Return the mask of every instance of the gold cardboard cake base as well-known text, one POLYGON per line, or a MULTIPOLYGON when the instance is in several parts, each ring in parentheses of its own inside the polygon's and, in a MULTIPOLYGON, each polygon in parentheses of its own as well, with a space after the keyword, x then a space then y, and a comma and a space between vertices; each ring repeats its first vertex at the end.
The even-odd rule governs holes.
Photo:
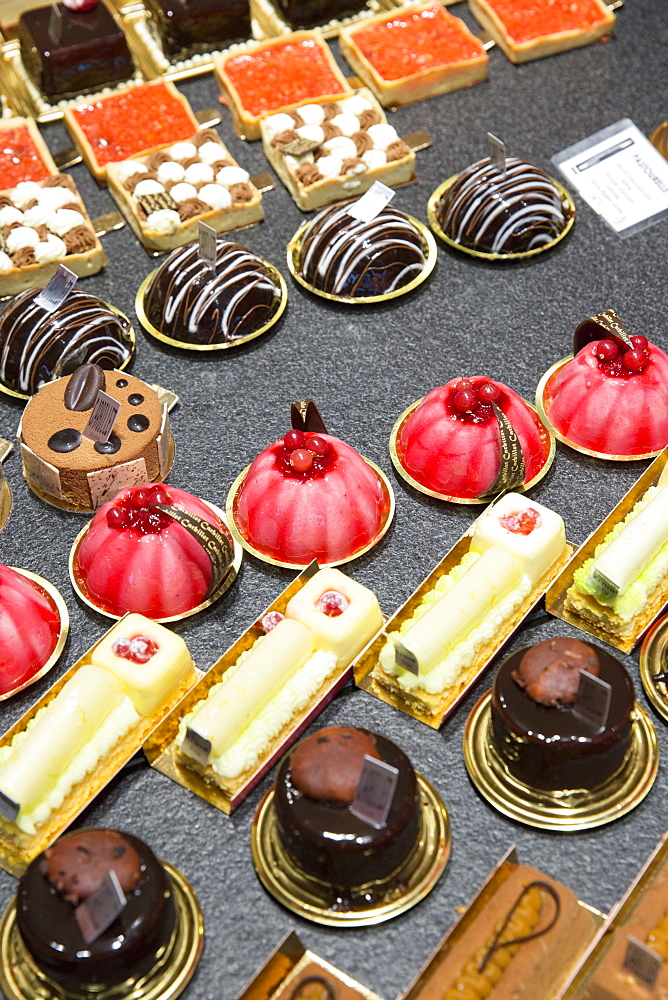
POLYGON ((407 214, 408 220, 416 227, 423 241, 423 251, 426 261, 421 273, 405 285, 392 291, 381 294, 362 297, 345 296, 329 293, 314 287, 304 279, 301 273, 301 245, 306 228, 310 225, 310 221, 304 222, 299 228, 287 246, 287 263, 291 274, 295 281, 309 292, 319 297, 346 305, 365 305, 385 302, 409 293, 425 282, 436 267, 438 255, 435 241, 431 232, 422 222, 407 214))
MULTIPOLYGON (((252 546, 242 534, 236 523, 236 511, 239 493, 249 470, 250 464, 241 472, 232 485, 228 494, 226 506, 227 523, 235 539, 245 550, 258 559, 276 567, 296 570, 305 569, 310 563, 314 557, 309 558, 307 563, 294 563, 277 560, 252 546)), ((341 566, 364 555, 380 542, 388 530, 393 520, 395 509, 395 499, 391 484, 383 471, 372 461, 362 456, 367 465, 376 473, 383 486, 388 507, 385 519, 377 535, 371 542, 357 550, 344 559, 328 563, 320 562, 320 567, 333 566, 341 566)))
POLYGON ((520 261, 529 259, 550 250, 566 237, 572 228, 575 220, 575 205, 568 191, 555 179, 551 178, 557 189, 562 201, 562 207, 567 220, 566 224, 561 233, 550 242, 530 250, 511 253, 496 253, 479 251, 465 246, 457 242, 447 235, 438 221, 436 212, 437 206, 444 194, 457 179, 459 175, 453 175, 438 186, 428 199, 427 212, 430 226, 444 243, 457 251, 479 259, 492 262, 515 261, 520 261))
POLYGON ((8 520, 11 512, 12 502, 12 497, 10 488, 8 482, 3 478, 0 494, 0 531, 4 527, 8 520))
POLYGON ((287 288, 284 278, 276 268, 263 258, 259 258, 270 271, 274 284, 278 286, 279 294, 275 310, 269 321, 253 332, 245 336, 226 341, 203 344, 190 343, 172 338, 164 334, 151 324, 146 315, 144 307, 145 294, 149 284, 156 272, 152 271, 144 280, 139 287, 135 301, 135 311, 142 326, 150 336, 169 346, 189 351, 202 352, 220 351, 241 346, 255 339, 270 330, 281 318, 287 305, 287 288))
POLYGON ((422 813, 422 823, 420 837, 415 849, 402 867, 389 878, 369 885, 371 901, 362 889, 358 896, 345 904, 335 898, 335 889, 300 870, 284 849, 279 839, 275 809, 273 804, 275 788, 269 790, 258 807, 253 823, 251 838, 253 859, 257 874, 265 888, 279 903, 300 916, 315 923, 339 927, 355 927, 376 924, 394 918, 417 904, 434 888, 448 861, 451 847, 451 834, 448 813, 439 795, 429 782, 416 772, 422 813))
POLYGON ((575 356, 571 354, 557 362, 548 369, 541 378, 536 391, 536 405, 539 415, 554 437, 567 446, 577 452, 588 456, 607 461, 626 462, 644 460, 657 457, 663 449, 659 449, 648 453, 627 455, 598 452, 575 443, 555 428, 547 415, 545 405, 545 395, 548 382, 575 356))
POLYGON ((9 698, 35 683, 47 674, 60 658, 64 648, 69 630, 69 614, 65 602, 57 588, 51 583, 43 578, 29 571, 13 567, 16 571, 37 585, 55 605, 60 623, 60 629, 56 645, 51 655, 38 672, 33 675, 27 680, 4 693, 0 693, 0 702, 9 698))
POLYGON ((483 695, 474 707, 466 723, 463 741, 464 760, 471 780, 483 797, 500 813, 525 825, 541 829, 562 832, 588 830, 611 822, 630 812, 644 799, 651 789, 657 774, 659 757, 658 743, 653 724, 642 707, 636 703, 632 713, 632 742, 622 767, 604 783, 591 790, 546 791, 529 787, 512 776, 493 745, 491 738, 491 704, 492 690, 483 695))
POLYGON ((203 918, 196 895, 189 883, 177 869, 163 861, 172 882, 176 912, 176 925, 165 954, 148 975, 138 980, 130 979, 114 987, 96 987, 91 990, 69 990, 57 984, 38 968, 25 946, 17 928, 15 899, 10 902, 0 924, 0 954, 2 958, 0 969, 0 986, 7 1000, 89 1000, 93 996, 98 1000, 172 1000, 181 994, 193 976, 202 952, 204 940, 203 918))
MULTIPOLYGON (((77 572, 78 558, 79 549, 90 527, 90 521, 76 537, 70 550, 69 563, 69 573, 72 586, 75 592, 82 602, 98 613, 108 618, 118 621, 124 616, 112 613, 92 600, 77 572)), ((211 605, 221 598, 233 583, 240 569, 243 555, 242 549, 233 536, 234 556, 233 563, 225 576, 213 594, 206 600, 190 610, 174 616, 152 619, 157 622, 163 624, 182 620, 198 613, 211 605)), ((203 502, 229 527, 228 519, 222 510, 208 500, 203 502)))
POLYGON ((668 719, 668 616, 664 616, 658 620, 648 632, 644 639, 641 647, 639 664, 641 681, 646 694, 653 706, 666 722, 668 719), (667 679, 659 679, 662 675, 667 679))
MULTIPOLYGON (((425 397, 421 397, 409 406, 399 417, 393 426, 390 437, 389 446, 390 455, 396 472, 411 486, 418 491, 426 495, 449 502, 468 505, 490 504, 494 498, 490 497, 482 498, 464 498, 440 493, 429 489, 421 484, 408 473, 402 464, 397 451, 397 440, 405 424, 422 402, 425 397)), ((556 453, 556 442, 549 426, 540 428, 538 416, 544 421, 544 417, 526 400, 522 400, 536 416, 536 425, 544 445, 544 463, 539 472, 522 486, 513 488, 514 492, 524 493, 543 479, 551 467, 556 453)))

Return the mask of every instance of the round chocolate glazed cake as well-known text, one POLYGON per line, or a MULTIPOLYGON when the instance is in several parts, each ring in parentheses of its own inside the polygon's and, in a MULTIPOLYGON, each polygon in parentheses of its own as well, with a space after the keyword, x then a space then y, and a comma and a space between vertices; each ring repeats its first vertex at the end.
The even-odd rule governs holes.
POLYGON ((388 878, 410 855, 418 840, 420 825, 420 811, 416 775, 406 755, 393 743, 380 735, 350 727, 327 727, 306 738, 284 758, 277 776, 275 803, 281 841, 290 855, 304 872, 336 887, 350 889, 388 878), (355 798, 366 754, 399 769, 398 781, 385 826, 378 829, 354 815, 349 808, 355 798))
POLYGON ((478 161, 462 172, 444 193, 436 208, 436 216, 441 229, 450 239, 466 248, 486 253, 502 254, 519 253, 536 249, 554 241, 566 227, 568 218, 561 196, 553 180, 542 169, 515 157, 507 157, 504 173, 487 158, 478 161))
POLYGON ((194 345, 225 344, 253 334, 271 321, 280 303, 281 289, 271 270, 264 261, 239 244, 218 240, 216 246, 216 265, 215 272, 199 255, 197 243, 176 249, 155 271, 145 291, 144 310, 147 320, 160 333, 175 340, 194 345))
POLYGON ((425 249, 421 235, 413 223, 404 213, 389 207, 385 208, 369 221, 360 221, 349 214, 350 205, 329 207, 317 215, 307 227, 302 237, 300 272, 303 279, 314 288, 329 294, 350 298, 362 298, 384 294, 402 288, 418 276, 426 264, 425 249))
POLYGON ((625 667, 604 649, 569 638, 555 638, 516 651, 500 666, 494 681, 491 710, 493 743, 511 774, 529 787, 553 791, 559 790, 592 789, 604 782, 621 767, 630 745, 632 734, 631 715, 635 700, 633 683, 625 667), (577 715, 574 709, 581 668, 612 685, 612 695, 607 724, 600 730, 577 715))
POLYGON ((19 882, 17 898, 17 926, 24 943, 39 969, 62 987, 71 990, 99 989, 101 985, 112 986, 145 976, 159 960, 171 939, 176 920, 172 886, 168 875, 147 845, 132 835, 104 829, 75 831, 65 835, 33 861, 19 882), (127 900, 121 913, 99 937, 87 944, 75 916, 75 909, 96 891, 113 867, 127 900))
POLYGON ((43 289, 31 289, 11 299, 0 312, 0 381, 15 392, 32 395, 44 384, 73 372, 78 367, 87 362, 95 363, 104 369, 120 368, 131 358, 134 349, 129 321, 116 313, 100 299, 76 289, 71 291, 61 306, 51 313, 34 301, 43 289))

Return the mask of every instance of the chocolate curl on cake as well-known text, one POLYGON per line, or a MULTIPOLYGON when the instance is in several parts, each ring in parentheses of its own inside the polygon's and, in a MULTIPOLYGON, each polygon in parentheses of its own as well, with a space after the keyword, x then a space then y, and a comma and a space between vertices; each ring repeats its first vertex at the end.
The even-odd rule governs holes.
POLYGON ((305 123, 303 119, 297 110, 286 112, 292 120, 294 124, 295 128, 302 127, 305 123))
POLYGON ((36 231, 41 241, 46 241, 49 235, 51 235, 49 230, 46 225, 42 225, 35 227, 35 231, 36 231))
POLYGON ((354 174, 365 172, 368 168, 366 163, 359 158, 350 158, 343 161, 341 171, 343 175, 352 173, 354 174))
POLYGON ((83 206, 78 202, 72 201, 62 206, 63 209, 80 212, 78 213, 83 214, 83 206))
POLYGON ((271 146, 283 146, 295 141, 299 140, 300 137, 295 130, 288 129, 276 134, 271 141, 271 146))
POLYGON ((330 122, 326 121, 321 125, 324 137, 323 141, 328 141, 334 138, 341 136, 342 134, 341 130, 330 122))
POLYGON ((12 255, 12 262, 14 266, 18 268, 30 266, 37 263, 34 252, 33 247, 22 247, 12 255))
POLYGON ((138 171, 138 172, 132 175, 125 180, 123 186, 132 195, 137 185, 141 180, 145 179, 147 175, 138 171))
POLYGON ((95 248, 95 237, 93 232, 87 226, 79 225, 70 230, 63 238, 68 253, 73 254, 82 253, 95 248))
POLYGON ((352 139, 355 144, 358 156, 361 156, 373 148, 373 141, 367 132, 360 131, 353 134, 352 139))
POLYGON ((145 164, 149 171, 157 171, 162 164, 166 162, 171 162, 172 158, 164 151, 156 151, 149 155, 145 161, 145 164))
POLYGON ((314 400, 309 398, 291 404, 291 425, 293 430, 300 430, 304 433, 328 433, 322 417, 314 400))
POLYGON ((387 160, 389 162, 393 162, 406 157, 410 155, 411 151, 407 145, 403 140, 399 139, 389 145, 385 151, 387 160))
POLYGON ((524 943, 544 935, 552 929, 560 915, 561 904, 558 894, 552 885, 544 881, 536 880, 527 884, 523 889, 503 922, 478 968, 478 972, 482 973, 495 952, 501 949, 524 943), (531 933, 506 941, 501 942, 500 939, 524 897, 532 888, 542 889, 550 895, 555 903, 555 910, 551 921, 544 927, 531 933))
POLYGON ((215 175, 216 174, 225 167, 233 166, 235 165, 231 159, 227 158, 225 158, 216 161, 211 165, 215 175))
POLYGON ((301 184, 308 186, 313 184, 322 179, 322 177, 315 163, 305 162, 299 166, 295 172, 296 176, 301 184))
POLYGON ((73 180, 68 175, 62 174, 58 174, 50 177, 41 183, 43 188, 62 187, 66 187, 74 192, 77 190, 73 180))
POLYGON ((181 202, 178 207, 178 213, 182 223, 196 216, 206 214, 212 210, 208 204, 197 198, 189 198, 181 202))
POLYGON ((538 643, 529 649, 511 675, 513 679, 533 701, 546 706, 571 705, 575 703, 580 683, 580 671, 584 670, 595 676, 600 675, 600 663, 595 650, 587 644, 577 639, 566 637, 559 637, 538 643))
POLYGON ((13 203, 10 197, 6 194, 0 194, 0 208, 9 207, 14 207, 13 203))
POLYGON ((198 133, 194 138, 190 140, 198 149, 207 142, 215 142, 222 145, 219 135, 212 127, 198 133))
POLYGON ((608 309, 578 324, 574 334, 573 349, 575 355, 590 342, 612 336, 620 340, 628 347, 634 347, 622 321, 613 309, 608 309))
POLYGON ((369 128, 373 125, 381 123, 383 119, 381 114, 374 108, 365 110, 358 116, 361 128, 365 130, 369 128))
MULTIPOLYGON (((30 200, 23 208, 23 213, 33 208, 39 204, 36 198, 30 200)), ((70 207, 69 205, 62 207, 70 207)))
POLYGON ((253 188, 246 182, 239 182, 231 185, 228 189, 233 203, 246 203, 252 200, 253 196, 253 188))
POLYGON ((340 105, 336 102, 326 102, 321 105, 324 115, 324 120, 327 121, 334 117, 340 113, 340 105))

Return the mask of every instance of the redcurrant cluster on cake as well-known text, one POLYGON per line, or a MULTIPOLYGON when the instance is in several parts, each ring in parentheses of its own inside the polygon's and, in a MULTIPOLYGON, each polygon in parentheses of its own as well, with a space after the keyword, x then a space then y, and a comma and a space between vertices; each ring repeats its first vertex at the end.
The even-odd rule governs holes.
POLYGON ((637 335, 630 338, 632 346, 629 346, 620 339, 613 337, 606 338, 598 342, 595 350, 595 354, 599 362, 599 367, 605 374, 615 377, 629 377, 643 372, 649 363, 650 359, 648 340, 643 336, 637 335))
POLYGON ((467 422, 485 424, 494 416, 493 403, 499 404, 502 398, 501 388, 487 379, 474 380, 462 378, 454 386, 448 401, 454 416, 467 422))
POLYGON ((172 518, 157 509, 154 505, 170 505, 172 500, 164 484, 156 484, 152 486, 137 487, 107 510, 106 517, 109 526, 121 530, 132 529, 143 534, 153 534, 158 533, 174 523, 172 518))
POLYGON ((123 637, 116 639, 112 646, 113 653, 122 658, 141 664, 148 662, 155 654, 158 650, 158 646, 150 637, 140 635, 130 638, 123 637))
POLYGON ((299 430, 291 430, 283 438, 283 447, 278 456, 278 461, 283 471, 292 474, 297 474, 304 478, 322 474, 331 467, 334 457, 331 446, 324 436, 317 434, 303 432, 299 430))

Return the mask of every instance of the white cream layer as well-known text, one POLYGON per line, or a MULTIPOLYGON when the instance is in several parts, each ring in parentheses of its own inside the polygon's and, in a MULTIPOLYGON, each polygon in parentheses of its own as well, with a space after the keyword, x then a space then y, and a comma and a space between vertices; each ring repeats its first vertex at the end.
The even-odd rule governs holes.
MULTIPOLYGON (((140 717, 134 708, 131 699, 126 696, 119 705, 114 708, 56 781, 48 795, 31 810, 21 809, 16 820, 16 825, 24 832, 31 835, 49 818, 52 812, 60 807, 74 786, 84 779, 127 733, 140 722, 140 717)), ((0 766, 7 761, 48 707, 44 706, 32 719, 25 730, 17 734, 9 745, 0 748, 0 766)))
MULTIPOLYGON (((213 770, 223 779, 233 779, 257 766, 274 741, 289 724, 296 714, 306 708, 312 701, 316 693, 337 668, 336 656, 330 652, 316 651, 306 662, 280 689, 263 709, 241 733, 234 743, 220 756, 211 756, 209 763, 213 770)), ((223 680, 211 688, 206 699, 199 702, 181 721, 177 738, 179 746, 183 742, 188 724, 198 710, 228 681, 234 676, 257 643, 262 641, 263 635, 227 671, 223 680)))
MULTIPOLYGON (((529 576, 523 575, 518 585, 493 606, 476 626, 458 643, 445 656, 429 673, 417 676, 399 667, 395 664, 380 663, 384 672, 396 678, 399 685, 406 691, 423 690, 430 694, 438 694, 457 684, 462 673, 474 660, 478 650, 487 643, 530 594, 533 586, 529 576)), ((388 634, 399 639, 442 597, 452 589, 480 556, 476 553, 468 552, 451 572, 441 577, 434 588, 424 598, 411 617, 402 624, 399 630, 388 634)))

